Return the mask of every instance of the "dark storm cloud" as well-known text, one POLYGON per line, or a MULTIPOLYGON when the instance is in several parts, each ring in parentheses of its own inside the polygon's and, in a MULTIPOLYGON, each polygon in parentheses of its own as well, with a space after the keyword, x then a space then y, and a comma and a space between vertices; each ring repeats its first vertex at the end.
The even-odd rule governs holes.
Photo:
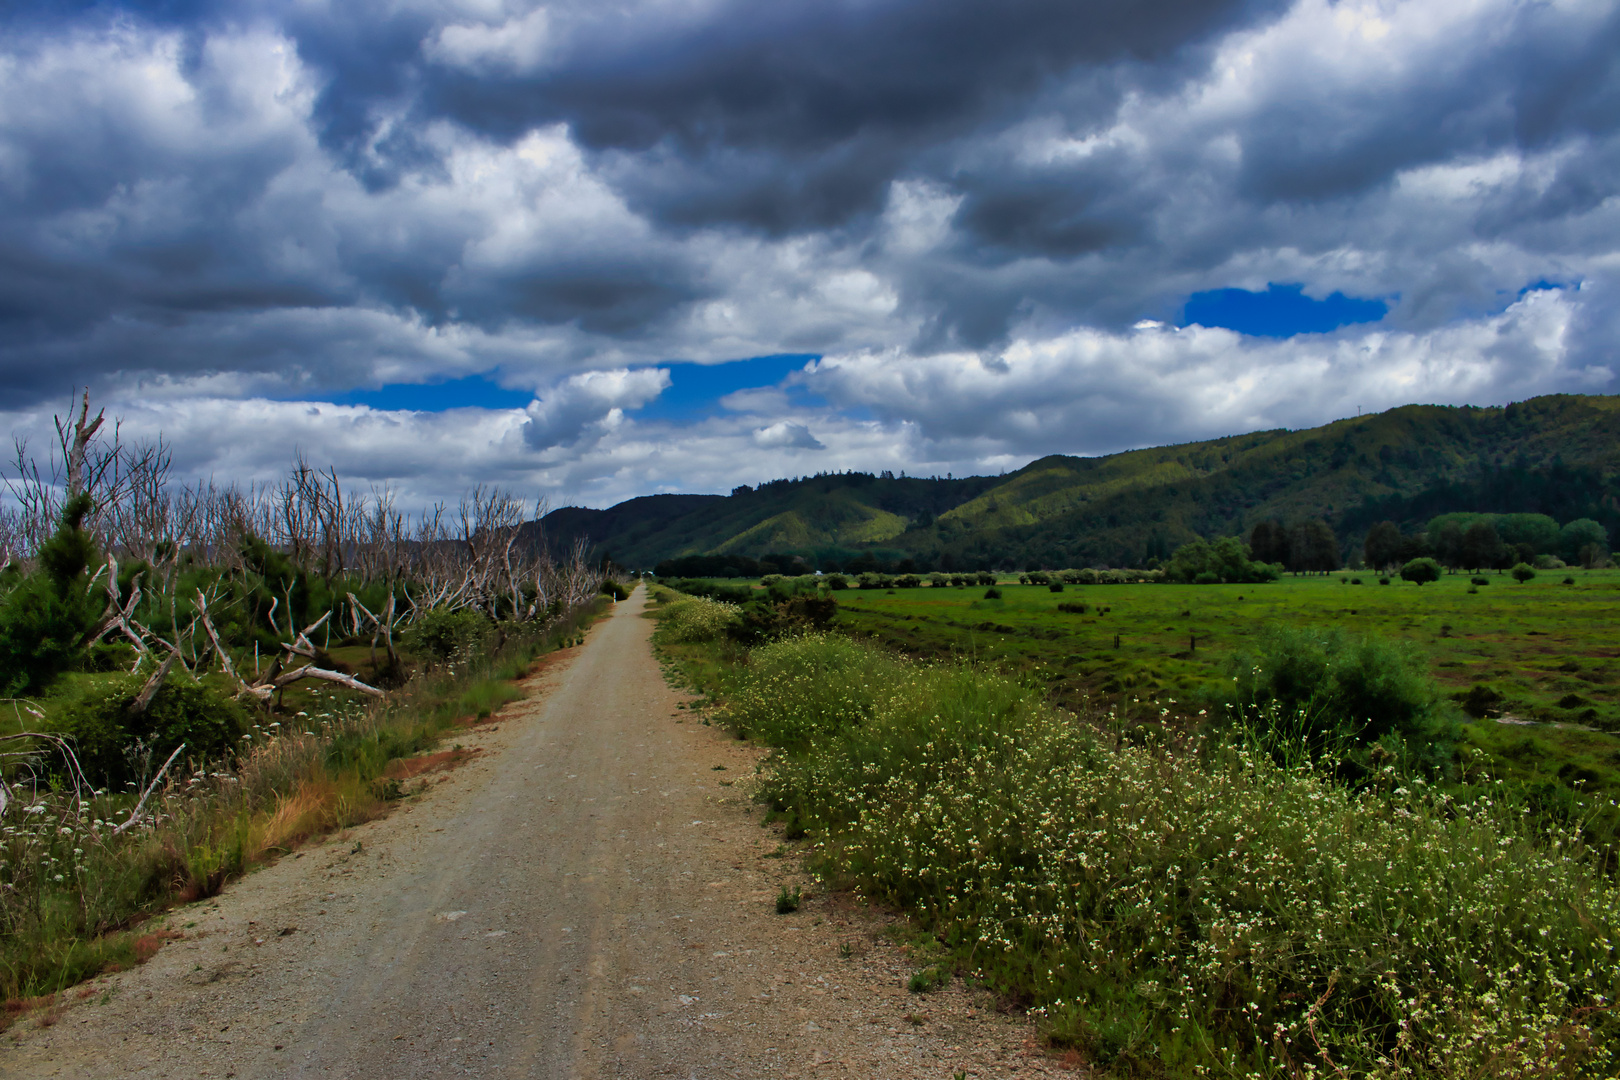
POLYGON ((1308 67, 1293 73, 1292 85, 1248 118, 1240 189, 1258 200, 1330 199, 1388 181, 1399 170, 1512 147, 1536 150, 1573 137, 1609 136, 1620 127, 1620 8, 1578 30, 1550 5, 1523 4, 1509 9, 1506 24, 1477 27, 1478 37, 1433 57, 1435 63, 1408 70, 1357 72, 1361 77, 1324 86, 1308 67))
POLYGON ((774 232, 835 226, 879 208, 889 181, 932 148, 993 119, 1021 113, 1029 95, 1087 65, 1160 61, 1220 30, 1282 6, 1253 0, 1193 0, 1148 4, 1117 0, 1085 4, 1056 0, 1023 0, 993 6, 966 0, 909 2, 864 4, 732 2, 711 11, 700 25, 662 26, 657 16, 592 28, 558 68, 529 79, 436 78, 425 92, 426 107, 483 129, 516 131, 536 122, 565 119, 586 148, 615 154, 621 184, 635 202, 661 218, 683 224, 734 223, 774 232))

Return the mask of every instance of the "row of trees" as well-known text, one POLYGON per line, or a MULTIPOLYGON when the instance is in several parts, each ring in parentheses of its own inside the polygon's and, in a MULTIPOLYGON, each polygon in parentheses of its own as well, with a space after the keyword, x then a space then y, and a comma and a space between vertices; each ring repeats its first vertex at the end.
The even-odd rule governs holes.
POLYGON ((1417 558, 1430 557, 1452 569, 1506 569, 1519 564, 1529 565, 1556 558, 1563 562, 1590 567, 1604 565, 1609 559, 1608 535, 1601 524, 1591 519, 1577 519, 1560 526, 1553 518, 1539 514, 1511 514, 1499 515, 1454 513, 1434 518, 1423 532, 1405 535, 1391 520, 1377 523, 1369 529, 1363 548, 1366 565, 1380 569, 1401 566, 1417 558))

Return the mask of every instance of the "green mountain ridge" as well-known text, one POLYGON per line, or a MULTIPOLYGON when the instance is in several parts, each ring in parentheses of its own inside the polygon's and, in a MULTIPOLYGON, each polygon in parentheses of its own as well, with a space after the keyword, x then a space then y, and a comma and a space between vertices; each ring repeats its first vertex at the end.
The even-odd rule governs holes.
POLYGON ((541 523, 554 546, 583 538, 622 565, 643 568, 682 555, 800 555, 813 563, 844 562, 860 553, 943 568, 1131 565, 1166 556, 1188 540, 1243 533, 1260 520, 1324 518, 1349 552, 1373 522, 1388 518, 1414 530, 1435 514, 1461 510, 1545 513, 1561 521, 1593 516, 1614 534, 1620 530, 1620 397, 1616 396, 1552 395, 1498 407, 1411 405, 1304 430, 1271 430, 1095 457, 1047 456, 1005 476, 933 479, 859 473, 827 474, 736 489, 730 496, 660 495, 630 500, 606 510, 559 508, 541 523))

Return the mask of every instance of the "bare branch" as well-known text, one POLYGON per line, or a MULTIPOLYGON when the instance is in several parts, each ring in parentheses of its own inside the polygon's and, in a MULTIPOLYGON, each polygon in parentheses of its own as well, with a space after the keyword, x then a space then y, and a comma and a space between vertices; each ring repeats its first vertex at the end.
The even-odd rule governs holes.
POLYGON ((185 744, 181 743, 172 753, 142 794, 137 804, 128 819, 112 830, 113 835, 118 835, 129 829, 140 819, 147 800, 173 762, 184 748, 185 744))
POLYGON ((143 715, 149 707, 173 668, 180 659, 179 653, 172 653, 158 667, 154 673, 148 680, 129 709, 130 716, 135 717, 143 715))

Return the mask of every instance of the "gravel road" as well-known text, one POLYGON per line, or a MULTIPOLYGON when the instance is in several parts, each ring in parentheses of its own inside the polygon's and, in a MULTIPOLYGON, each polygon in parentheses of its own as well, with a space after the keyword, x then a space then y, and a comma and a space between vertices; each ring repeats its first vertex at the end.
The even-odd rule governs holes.
POLYGON ((813 896, 793 915, 776 915, 773 901, 782 884, 808 884, 746 796, 758 752, 698 723, 660 676, 639 591, 593 628, 585 645, 559 655, 528 681, 531 695, 461 739, 479 755, 388 816, 258 871, 217 898, 172 912, 165 925, 184 933, 142 968, 104 978, 76 993, 72 1006, 15 1025, 0 1045, 0 1075, 8 1077, 407 1077, 676 1078, 1039 1076, 1065 1072, 1032 1044, 1028 1025, 957 985, 926 996, 906 992, 913 965, 885 931, 891 918, 843 896, 813 896))

